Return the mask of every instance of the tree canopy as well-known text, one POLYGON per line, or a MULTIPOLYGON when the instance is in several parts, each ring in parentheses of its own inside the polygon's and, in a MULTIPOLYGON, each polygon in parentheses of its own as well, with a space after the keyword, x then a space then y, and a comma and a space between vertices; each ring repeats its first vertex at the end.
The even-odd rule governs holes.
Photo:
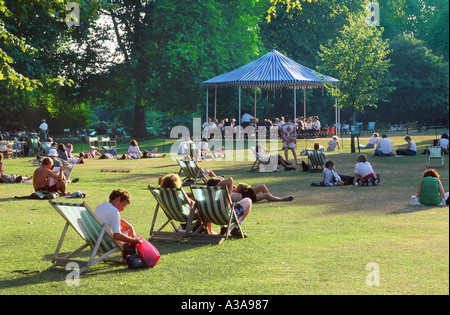
MULTIPOLYGON (((65 19, 71 11, 65 8, 69 0, 0 0, 0 98, 1 114, 0 129, 37 128, 37 122, 44 118, 48 119, 56 129, 62 129, 61 117, 71 117, 70 128, 83 128, 100 121, 127 128, 135 135, 143 136, 154 119, 172 124, 192 116, 204 118, 205 90, 199 86, 202 81, 234 69, 256 59, 274 48, 305 66, 337 78, 342 82, 339 89, 324 94, 320 91, 306 92, 311 113, 320 115, 323 121, 333 122, 333 96, 338 96, 339 105, 353 111, 355 120, 373 120, 402 122, 431 120, 436 121, 448 115, 448 0, 380 0, 381 27, 370 27, 362 25, 367 0, 161 0, 155 1, 133 0, 75 0, 80 9, 79 26, 67 26, 65 19), (425 105, 427 115, 423 115, 425 105)), ((287 113, 292 106, 292 97, 283 97, 287 91, 258 91, 258 106, 265 109, 259 112, 271 119, 287 113)), ((219 117, 237 117, 237 91, 233 89, 218 89, 219 117)), ((254 90, 243 90, 243 107, 253 107, 254 90)))

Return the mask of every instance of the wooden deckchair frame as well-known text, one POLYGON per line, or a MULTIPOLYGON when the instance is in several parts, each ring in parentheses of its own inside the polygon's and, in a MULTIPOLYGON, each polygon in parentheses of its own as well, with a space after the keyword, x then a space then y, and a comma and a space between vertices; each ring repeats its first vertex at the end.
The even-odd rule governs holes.
POLYGON ((149 234, 150 234, 150 240, 181 241, 187 238, 189 232, 193 224, 195 209, 195 204, 190 205, 185 202, 188 198, 183 188, 169 188, 153 187, 149 184, 148 188, 154 197, 157 203, 154 213, 152 223, 149 234), (166 222, 157 229, 155 229, 155 226, 159 209, 161 209, 167 218, 166 222), (174 222, 186 223, 186 231, 179 231, 178 228, 174 222), (172 227, 174 231, 163 231, 169 223, 172 227), (189 207, 189 214, 183 213, 183 207, 185 211, 189 207))
POLYGON ((50 203, 55 209, 66 221, 66 223, 54 254, 52 261, 53 264, 47 270, 68 271, 66 267, 68 263, 76 263, 80 267, 79 272, 80 274, 100 261, 105 261, 123 264, 122 258, 120 261, 107 259, 114 253, 123 251, 122 244, 115 240, 105 224, 102 224, 100 220, 96 217, 94 213, 85 202, 81 204, 56 202, 49 200, 50 203), (68 230, 70 225, 85 242, 82 246, 63 257, 59 256, 60 251, 68 230), (72 258, 82 251, 87 247, 91 247, 91 253, 88 261, 74 259, 72 258), (83 208, 87 212, 81 213, 77 219, 65 211, 60 207, 79 208, 83 208), (88 226, 92 229, 87 228, 92 233, 98 232, 98 235, 92 237, 92 239, 88 239, 83 233, 80 228, 78 221, 80 221, 88 226), (87 216, 90 220, 86 220, 87 216), (85 220, 79 220, 83 218, 85 220))

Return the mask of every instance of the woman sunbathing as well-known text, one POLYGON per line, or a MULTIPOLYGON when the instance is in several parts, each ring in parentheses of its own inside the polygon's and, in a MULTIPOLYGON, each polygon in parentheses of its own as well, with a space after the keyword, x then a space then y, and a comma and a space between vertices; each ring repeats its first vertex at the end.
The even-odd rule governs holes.
POLYGON ((233 202, 237 202, 242 200, 248 198, 253 202, 257 202, 262 200, 273 201, 291 201, 295 198, 292 195, 284 198, 278 197, 272 194, 267 188, 264 184, 252 187, 249 185, 242 183, 240 183, 237 187, 231 184, 233 183, 233 178, 224 179, 220 177, 216 177, 208 180, 207 183, 208 186, 228 186, 232 191, 231 198, 233 202))

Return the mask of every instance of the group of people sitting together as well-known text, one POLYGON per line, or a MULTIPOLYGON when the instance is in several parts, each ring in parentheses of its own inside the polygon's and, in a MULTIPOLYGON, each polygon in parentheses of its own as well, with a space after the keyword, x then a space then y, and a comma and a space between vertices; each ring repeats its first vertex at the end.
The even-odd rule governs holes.
MULTIPOLYGON (((380 175, 375 173, 365 154, 360 154, 357 158, 357 162, 355 166, 354 176, 344 175, 336 173, 335 168, 335 163, 327 158, 323 151, 323 147, 320 148, 317 142, 314 149, 321 152, 325 163, 323 171, 323 181, 316 183, 312 183, 312 186, 335 186, 352 185, 359 186, 376 185, 381 184, 380 175)), ((449 193, 445 191, 439 178, 440 177, 437 171, 433 169, 427 169, 423 172, 417 193, 411 197, 410 205, 415 205, 436 206, 449 205, 449 193)), ((397 151, 392 151, 392 142, 384 133, 380 139, 378 133, 374 133, 366 146, 360 147, 364 149, 375 148, 374 155, 383 157, 392 156, 405 156, 417 154, 417 148, 415 143, 410 136, 405 136, 404 140, 407 142, 406 147, 400 148, 397 147, 397 151)), ((442 154, 449 154, 449 145, 448 136, 445 132, 435 144, 442 149, 442 154)))
MULTIPOLYGON (((133 139, 130 143, 127 154, 123 154, 119 159, 124 160, 131 159, 152 158, 161 158, 166 156, 166 154, 157 154, 157 147, 150 151, 144 149, 143 153, 140 149, 137 141, 133 139)), ((105 158, 115 158, 111 154, 111 157, 109 156, 105 158)))
MULTIPOLYGON (((261 126, 266 128, 267 135, 269 135, 272 128, 279 128, 290 120, 283 116, 274 118, 273 121, 267 118, 264 119, 264 121, 260 121, 259 118, 253 116, 247 113, 242 116, 241 121, 242 127, 245 128, 248 126, 252 126, 255 128, 261 127, 261 126)), ((297 132, 319 132, 321 129, 321 124, 317 115, 304 118, 303 116, 297 117, 293 123, 295 126, 297 132)), ((230 127, 234 128, 238 125, 235 118, 227 119, 229 118, 217 119, 208 118, 206 122, 202 126, 203 129, 208 129, 217 128, 221 130, 223 137, 225 134, 225 128, 230 127)))
MULTIPOLYGON (((206 183, 207 186, 226 186, 229 194, 230 200, 235 203, 235 210, 241 224, 250 212, 253 204, 260 201, 265 200, 273 202, 282 201, 291 201, 295 198, 291 195, 286 197, 279 197, 270 192, 266 185, 262 184, 254 186, 251 186, 245 183, 240 183, 236 186, 232 177, 227 178, 216 176, 212 170, 205 170, 205 176, 210 176, 206 183)), ((181 188, 183 184, 182 180, 178 174, 170 173, 159 178, 158 185, 163 188, 181 188)), ((192 193, 186 191, 187 198, 186 203, 190 205, 190 209, 193 209, 194 202, 192 193)), ((231 235, 237 237, 243 237, 242 235, 234 225, 230 232, 231 235)), ((210 222, 207 226, 209 230, 204 232, 211 234, 219 234, 211 230, 211 226, 210 222)), ((226 231, 225 227, 222 227, 220 234, 224 235, 226 231)), ((244 232, 243 236, 247 237, 244 232)))
MULTIPOLYGON (((407 143, 406 146, 400 148, 396 145, 396 150, 393 149, 393 145, 392 141, 388 138, 386 134, 382 134, 381 140, 379 134, 375 132, 369 140, 369 142, 365 145, 360 145, 360 149, 375 149, 374 155, 379 156, 385 157, 392 156, 409 156, 417 154, 417 148, 416 144, 409 135, 405 136, 404 139, 407 143)), ((436 146, 440 147, 443 154, 449 154, 449 142, 447 133, 442 133, 441 138, 436 141, 436 146)))
MULTIPOLYGON (((103 154, 93 148, 88 152, 82 152, 78 155, 73 155, 73 144, 55 143, 51 137, 41 145, 46 157, 38 157, 40 166, 31 177, 14 174, 10 175, 4 172, 3 159, 4 155, 0 153, 0 183, 17 183, 22 182, 33 183, 35 190, 55 191, 65 195, 69 181, 70 171, 74 165, 85 163, 85 159, 91 158, 108 159, 112 158, 123 159, 158 158, 167 156, 157 154, 157 148, 150 151, 146 150, 141 151, 136 140, 131 140, 126 154, 119 158, 113 148, 103 154)), ((324 162, 323 179, 320 183, 313 183, 314 186, 371 185, 377 185, 381 184, 380 175, 375 173, 365 154, 358 155, 353 176, 338 174, 335 170, 335 163, 326 156, 325 151, 340 151, 339 140, 337 136, 333 136, 326 149, 318 143, 314 143, 314 150, 320 153, 324 162)), ((424 172, 417 194, 413 198, 410 204, 436 205, 436 202, 445 203, 448 199, 439 179, 439 174, 432 169, 424 172)), ((380 139, 379 133, 374 133, 369 141, 362 149, 374 149, 374 156, 406 156, 418 154, 416 144, 409 135, 405 136, 406 146, 393 150, 392 142, 384 133, 380 139)), ((287 116, 280 125, 282 144, 285 154, 284 159, 280 154, 276 155, 277 165, 281 165, 287 170, 296 170, 288 160, 288 150, 293 152, 296 165, 300 164, 295 153, 295 131, 296 127, 287 116)), ((234 201, 239 201, 237 196, 248 198, 253 202, 265 199, 271 201, 292 200, 294 197, 279 198, 270 193, 265 185, 251 186, 241 184, 236 187, 232 185, 230 189, 234 201)), ((197 148, 198 154, 204 158, 225 157, 223 146, 211 152, 208 145, 208 139, 203 138, 197 148)), ((445 154, 449 154, 449 142, 447 133, 443 133, 436 143, 445 154)), ((262 161, 269 162, 272 157, 266 155, 267 151, 263 146, 257 145, 256 151, 262 161)), ((216 184, 227 185, 232 179, 222 179, 217 182, 217 178, 211 171, 211 183, 215 180, 216 184)), ((185 155, 186 145, 193 142, 187 138, 179 147, 178 153, 185 155)), ((170 178, 178 185, 179 181, 174 174, 170 174, 170 178)), ((300 155, 306 154, 304 150, 300 155)), ((319 121, 313 117, 312 120, 319 121)))

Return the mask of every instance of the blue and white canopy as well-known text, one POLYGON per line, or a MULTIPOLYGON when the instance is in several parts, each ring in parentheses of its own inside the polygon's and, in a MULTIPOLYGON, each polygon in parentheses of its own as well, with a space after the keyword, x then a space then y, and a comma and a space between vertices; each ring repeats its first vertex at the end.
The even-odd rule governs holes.
POLYGON ((229 72, 208 80, 201 83, 201 86, 230 86, 247 88, 252 87, 257 87, 270 90, 284 88, 289 88, 306 89, 322 87, 326 83, 330 83, 334 84, 340 81, 327 75, 322 74, 303 66, 275 50, 274 50, 248 64, 229 72))

